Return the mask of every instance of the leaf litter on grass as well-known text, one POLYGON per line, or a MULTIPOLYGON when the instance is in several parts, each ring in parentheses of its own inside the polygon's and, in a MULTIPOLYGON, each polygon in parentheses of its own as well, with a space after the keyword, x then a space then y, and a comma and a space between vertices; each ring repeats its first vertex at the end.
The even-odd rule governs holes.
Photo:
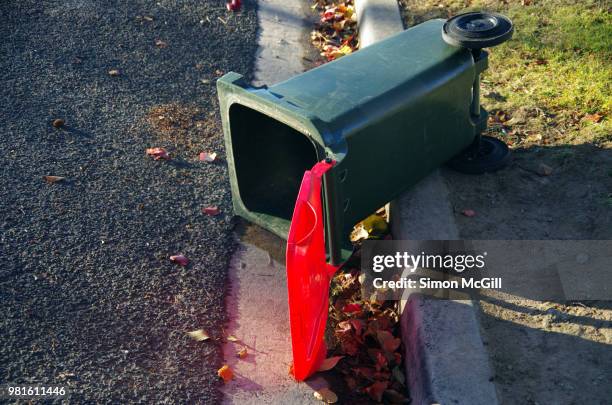
POLYGON ((494 125, 487 134, 502 139, 514 148, 591 143, 599 147, 608 148, 612 146, 612 122, 609 118, 612 105, 609 95, 612 74, 610 38, 612 34, 612 15, 606 3, 598 0, 584 0, 580 2, 569 0, 526 1, 486 0, 457 1, 453 0, 400 0, 406 26, 412 26, 434 18, 448 18, 459 13, 484 9, 505 14, 513 21, 516 28, 512 40, 489 50, 491 70, 485 72, 482 79, 483 106, 490 111, 490 123, 494 125), (497 111, 503 111, 506 119, 495 117, 497 111), (497 97, 486 97, 493 92, 497 97))

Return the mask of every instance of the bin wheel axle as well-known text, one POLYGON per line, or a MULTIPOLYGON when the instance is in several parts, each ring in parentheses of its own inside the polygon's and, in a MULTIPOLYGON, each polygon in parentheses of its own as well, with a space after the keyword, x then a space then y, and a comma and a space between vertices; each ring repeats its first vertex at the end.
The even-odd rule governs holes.
POLYGON ((494 172, 503 168, 509 163, 511 154, 507 145, 502 140, 487 136, 480 136, 472 146, 448 162, 447 166, 456 171, 467 174, 481 174, 489 172, 494 172))

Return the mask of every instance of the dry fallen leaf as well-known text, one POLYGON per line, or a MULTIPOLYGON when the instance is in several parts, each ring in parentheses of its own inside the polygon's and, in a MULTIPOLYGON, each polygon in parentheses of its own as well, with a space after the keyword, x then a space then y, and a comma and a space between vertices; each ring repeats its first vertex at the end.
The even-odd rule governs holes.
POLYGON ((226 7, 228 11, 233 11, 235 12, 240 10, 241 4, 241 0, 231 0, 226 3, 226 7))
POLYGON ((192 331, 186 333, 193 339, 197 341, 205 341, 210 339, 210 337, 204 330, 200 329, 192 331))
POLYGON ((159 48, 166 48, 168 45, 165 41, 158 39, 156 40, 155 41, 155 46, 159 48))
POLYGON ((385 352, 392 353, 396 351, 399 347, 402 341, 398 338, 396 338, 388 331, 377 331, 377 338, 381 346, 385 352))
POLYGON ((356 337, 357 336, 360 336, 363 328, 363 321, 362 321, 358 319, 352 319, 349 321, 352 327, 354 328, 356 337))
POLYGON ((368 349, 368 353, 375 361, 375 367, 377 371, 379 371, 384 368, 388 366, 388 361, 387 359, 381 350, 377 349, 368 349))
POLYGON ((65 125, 65 121, 62 119, 54 119, 52 122, 52 126, 56 128, 60 128, 64 126, 65 125))
POLYGON ((362 308, 360 304, 356 303, 348 303, 350 304, 346 304, 343 308, 343 312, 346 313, 356 313, 361 312, 362 308))
POLYGON ((184 267, 185 266, 187 266, 189 262, 188 258, 181 254, 177 255, 170 256, 170 260, 184 267))
POLYGON ((603 116, 597 113, 593 114, 588 114, 583 117, 584 120, 590 121, 596 123, 600 123, 603 118, 603 116))
POLYGON ((537 171, 540 176, 550 176, 553 172, 553 168, 543 163, 540 163, 538 167, 537 171))
POLYGON ((363 390, 369 395, 369 396, 377 402, 381 402, 383 393, 387 389, 388 385, 388 381, 378 381, 363 390))
POLYGON ((74 373, 65 371, 67 372, 61 372, 58 374, 58 378, 61 380, 65 380, 65 379, 74 377, 75 375, 74 373))
POLYGON ((549 62, 544 59, 540 58, 538 58, 537 60, 536 58, 535 64, 538 65, 547 65, 548 63, 549 62))
POLYGON ((288 374, 292 377, 294 377, 294 365, 292 361, 289 365, 288 370, 288 374))
POLYGON ((227 365, 223 365, 218 371, 218 376, 223 379, 224 382, 226 383, 232 380, 233 378, 233 373, 229 366, 227 365))
POLYGON ((363 224, 359 224, 355 226, 350 235, 350 241, 353 242, 357 242, 361 240, 367 239, 369 235, 367 231, 364 229, 363 224))
POLYGON ((462 214, 467 217, 474 217, 476 214, 474 210, 470 209, 466 209, 462 211, 462 214))
POLYGON ((350 390, 354 390, 357 388, 358 384, 357 380, 353 377, 348 375, 344 377, 344 380, 350 390))
POLYGON ((109 70, 108 73, 110 76, 114 76, 115 77, 120 75, 120 71, 117 69, 111 69, 113 70, 109 70))
POLYGON ((207 215, 211 216, 215 216, 219 214, 220 212, 219 208, 216 206, 210 206, 202 209, 202 212, 207 215))
POLYGON ((43 178, 46 182, 51 183, 55 183, 60 182, 65 180, 65 177, 56 176, 50 175, 45 175, 47 176, 43 176, 43 178))
POLYGON ((320 366, 317 371, 321 372, 330 370, 334 368, 337 364, 344 356, 334 356, 324 360, 320 366))
POLYGON ((229 335, 226 339, 228 340, 226 341, 234 342, 238 342, 239 340, 238 338, 232 335, 229 335))
POLYGON ((215 161, 217 157, 217 153, 213 152, 211 153, 205 152, 201 152, 199 155, 199 160, 202 161, 209 163, 211 163, 215 161))
POLYGON ((246 358, 248 354, 247 352, 247 348, 245 347, 244 347, 236 353, 236 356, 241 359, 242 359, 246 358))
POLYGON ((387 389, 386 391, 385 389, 384 395, 385 399, 389 401, 389 403, 394 404, 402 404, 407 403, 407 398, 399 392, 395 390, 391 389, 387 389))
POLYGON ((342 321, 337 324, 336 332, 339 333, 346 333, 351 331, 351 323, 348 321, 342 321))
POLYGON ((337 396, 331 389, 327 388, 322 388, 313 393, 315 398, 325 403, 332 404, 336 403, 338 401, 338 397, 337 396))
POLYGON ((165 160, 169 160, 170 158, 169 154, 167 152, 164 148, 156 147, 154 148, 150 148, 146 149, 146 154, 153 157, 155 159, 153 160, 158 160, 162 159, 165 160))

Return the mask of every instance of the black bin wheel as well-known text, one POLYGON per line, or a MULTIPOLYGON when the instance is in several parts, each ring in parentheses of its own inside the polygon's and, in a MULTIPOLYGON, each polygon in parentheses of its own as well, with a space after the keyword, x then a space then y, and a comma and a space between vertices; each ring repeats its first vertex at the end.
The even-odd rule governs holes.
POLYGON ((451 45, 472 49, 480 49, 501 44, 511 38, 513 33, 513 24, 510 19, 498 13, 476 12, 470 12, 455 16, 447 20, 442 29, 442 34, 444 41, 451 45))
POLYGON ((494 172, 503 168, 510 162, 511 154, 507 145, 502 140, 487 136, 482 136, 477 145, 472 146, 448 162, 447 166, 456 171, 467 174, 481 174, 490 172, 494 172))

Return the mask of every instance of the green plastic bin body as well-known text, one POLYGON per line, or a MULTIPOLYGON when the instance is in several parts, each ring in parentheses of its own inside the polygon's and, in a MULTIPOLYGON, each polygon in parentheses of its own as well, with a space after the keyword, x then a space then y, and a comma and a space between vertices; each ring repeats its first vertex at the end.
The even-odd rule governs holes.
POLYGON ((469 146, 486 123, 486 112, 481 109, 479 117, 472 115, 472 87, 478 74, 486 68, 486 56, 477 62, 469 50, 448 45, 442 39, 440 30, 445 20, 431 20, 352 54, 269 87, 251 88, 238 73, 227 73, 217 83, 235 213, 285 238, 303 173, 319 161, 329 157, 338 163, 324 177, 323 190, 326 220, 325 226, 328 253, 333 264, 339 264, 347 254, 341 249, 349 245, 348 235, 355 224, 421 180, 429 173, 469 146))

